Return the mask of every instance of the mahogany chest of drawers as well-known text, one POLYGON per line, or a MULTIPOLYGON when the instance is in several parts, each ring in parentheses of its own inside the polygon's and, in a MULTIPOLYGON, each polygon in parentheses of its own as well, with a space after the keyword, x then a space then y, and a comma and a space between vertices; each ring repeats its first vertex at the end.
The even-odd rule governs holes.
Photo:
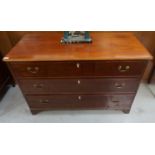
POLYGON ((121 110, 126 113, 129 112, 136 94, 139 84, 146 67, 148 60, 152 59, 152 57, 136 38, 130 33, 94 32, 90 33, 93 40, 91 44, 69 44, 64 45, 59 42, 63 34, 60 32, 41 32, 39 33, 25 35, 23 39, 4 57, 4 61, 7 61, 10 69, 17 82, 20 87, 29 106, 32 114, 45 110, 80 109, 106 109, 121 110))

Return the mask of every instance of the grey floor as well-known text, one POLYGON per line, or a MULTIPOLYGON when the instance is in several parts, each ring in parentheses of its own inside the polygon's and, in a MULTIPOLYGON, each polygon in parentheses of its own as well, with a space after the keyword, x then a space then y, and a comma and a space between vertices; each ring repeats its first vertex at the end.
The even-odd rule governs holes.
POLYGON ((120 111, 114 111, 96 110, 74 111, 54 111, 42 112, 36 115, 31 115, 31 114, 25 100, 24 99, 18 87, 12 88, 9 89, 9 90, 3 99, 0 104, 0 122, 22 122, 37 123, 42 122, 40 123, 49 122, 155 122, 155 98, 153 94, 155 94, 155 85, 149 85, 142 83, 139 88, 138 93, 134 101, 130 114, 125 114, 120 111))

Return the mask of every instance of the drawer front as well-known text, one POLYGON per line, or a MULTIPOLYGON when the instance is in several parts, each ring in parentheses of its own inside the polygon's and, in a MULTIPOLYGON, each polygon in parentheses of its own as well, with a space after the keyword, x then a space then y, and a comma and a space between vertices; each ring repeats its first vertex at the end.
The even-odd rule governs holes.
POLYGON ((80 76, 82 77, 95 76, 141 76, 144 71, 146 65, 146 61, 79 61, 81 62, 74 61, 70 62, 66 61, 67 62, 21 62, 11 63, 11 67, 13 71, 18 78, 23 77, 75 77, 80 76))
POLYGON ((139 84, 139 80, 135 78, 115 78, 117 79, 111 78, 98 78, 96 79, 40 79, 42 80, 38 79, 32 80, 34 79, 20 80, 19 82, 22 89, 25 94, 51 94, 68 93, 72 93, 70 94, 77 93, 88 94, 93 93, 100 94, 98 93, 115 92, 122 92, 122 93, 126 92, 130 93, 129 92, 133 93, 136 92, 137 89, 139 84))
POLYGON ((11 63, 11 66, 14 72, 17 77, 62 77, 79 76, 91 76, 93 72, 94 64, 93 62, 71 62, 65 61, 67 62, 29 62, 21 63, 22 62, 15 63, 11 63))
POLYGON ((145 61, 99 61, 95 63, 95 72, 96 76, 101 76, 99 75, 108 76, 141 76, 143 73, 145 69, 147 62, 145 61))
POLYGON ((26 98, 30 107, 33 109, 92 109, 96 108, 115 109, 129 109, 131 106, 132 102, 134 98, 134 95, 113 95, 109 96, 103 95, 54 95, 48 96, 43 95, 45 96, 26 96, 26 98))

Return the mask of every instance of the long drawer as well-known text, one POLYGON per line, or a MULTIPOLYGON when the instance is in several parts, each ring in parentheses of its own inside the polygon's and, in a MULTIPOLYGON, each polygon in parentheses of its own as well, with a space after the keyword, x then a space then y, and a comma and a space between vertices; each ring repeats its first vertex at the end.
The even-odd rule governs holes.
POLYGON ((10 65, 14 73, 18 78, 27 77, 75 77, 80 76, 82 77, 87 76, 85 77, 92 76, 140 76, 143 74, 146 65, 146 61, 66 61, 64 62, 11 62, 10 65))
POLYGON ((78 93, 87 94, 96 93, 96 94, 108 92, 107 93, 115 92, 121 93, 132 93, 136 92, 137 89, 139 84, 139 79, 133 78, 98 78, 94 79, 92 78, 89 78, 85 79, 31 79, 19 80, 20 85, 22 89, 25 94, 50 94, 69 93, 78 93))
POLYGON ((40 96, 35 96, 27 95, 26 98, 31 109, 86 109, 102 108, 107 109, 129 109, 134 98, 134 95, 53 95, 49 96, 44 95, 40 96))

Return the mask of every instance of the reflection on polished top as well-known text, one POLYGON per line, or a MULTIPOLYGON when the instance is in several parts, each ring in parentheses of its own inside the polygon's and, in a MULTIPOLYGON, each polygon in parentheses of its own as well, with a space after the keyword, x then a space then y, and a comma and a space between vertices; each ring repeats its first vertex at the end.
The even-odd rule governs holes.
POLYGON ((78 44, 61 44, 60 41, 63 35, 63 32, 35 32, 37 33, 32 33, 25 35, 9 53, 4 57, 4 61, 59 61, 82 60, 145 60, 152 59, 152 57, 145 47, 144 47, 132 33, 124 32, 90 32, 90 35, 93 41, 91 44, 86 44, 82 43, 78 44))

